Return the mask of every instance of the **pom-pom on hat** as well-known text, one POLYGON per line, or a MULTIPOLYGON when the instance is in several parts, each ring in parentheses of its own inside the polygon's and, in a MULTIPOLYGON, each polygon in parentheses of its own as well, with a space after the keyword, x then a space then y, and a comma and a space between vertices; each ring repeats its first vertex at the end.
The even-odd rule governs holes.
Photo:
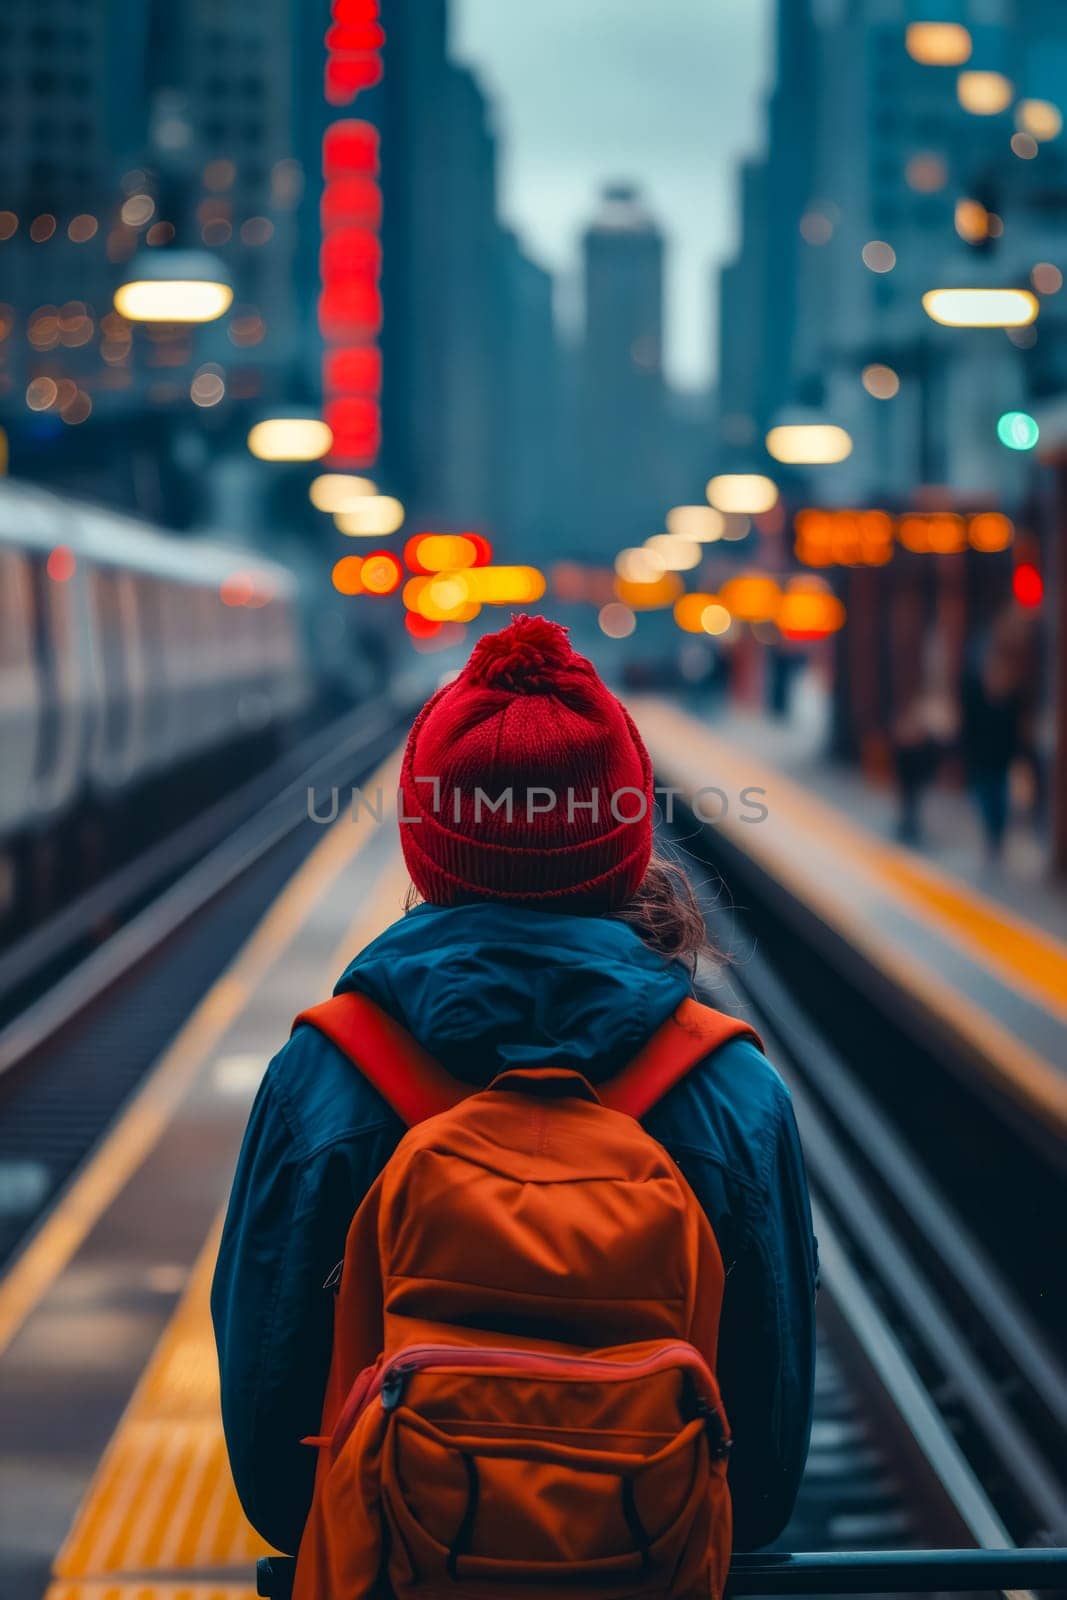
POLYGON ((416 718, 407 743, 400 779, 400 832, 405 861, 416 888, 427 902, 446 906, 485 899, 517 901, 591 912, 615 909, 629 899, 645 874, 652 843, 653 775, 649 756, 628 712, 602 682, 591 663, 572 649, 565 628, 540 617, 516 616, 509 627, 479 640, 460 676, 433 695, 416 718))

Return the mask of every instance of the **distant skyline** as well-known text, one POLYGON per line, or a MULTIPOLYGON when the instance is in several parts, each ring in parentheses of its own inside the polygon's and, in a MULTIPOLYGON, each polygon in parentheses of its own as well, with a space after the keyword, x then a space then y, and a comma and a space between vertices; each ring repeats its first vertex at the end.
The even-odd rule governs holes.
POLYGON ((771 62, 771 0, 569 0, 540 0, 535 8, 513 0, 453 0, 452 46, 455 57, 474 67, 494 103, 495 124, 501 139, 501 209, 534 256, 566 278, 563 307, 572 304, 581 231, 595 209, 601 184, 616 178, 635 179, 666 236, 668 315, 665 358, 670 379, 688 389, 708 382, 716 345, 711 267, 731 255, 737 238, 736 165, 763 140, 763 104, 771 62))

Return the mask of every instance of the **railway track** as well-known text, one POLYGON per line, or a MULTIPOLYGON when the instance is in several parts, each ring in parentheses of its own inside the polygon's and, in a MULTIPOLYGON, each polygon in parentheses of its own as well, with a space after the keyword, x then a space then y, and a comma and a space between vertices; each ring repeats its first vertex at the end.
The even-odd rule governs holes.
POLYGON ((60 927, 45 927, 0 960, 0 978, 30 986, 35 996, 0 1029, 0 1267, 19 1245, 112 1120, 125 1100, 322 835, 308 820, 307 792, 356 784, 394 745, 412 710, 406 699, 351 713, 317 734, 270 774, 262 775, 155 849, 67 913, 60 927), (107 905, 109 916, 129 915, 115 933, 70 965, 62 965, 64 952, 78 951, 107 905))
MULTIPOLYGON (((976 1233, 968 1162, 953 1162, 952 1146, 971 1132, 963 1111, 941 1126, 941 1161, 930 1161, 928 1136, 912 1142, 913 1123, 900 1115, 900 1096, 876 1092, 901 1042, 876 1007, 855 991, 837 992, 833 970, 821 968, 818 1010, 807 1004, 811 949, 790 960, 792 944, 722 838, 690 817, 680 819, 672 840, 686 858, 715 946, 733 956, 723 972, 707 971, 711 998, 750 1017, 791 1086, 805 1148, 822 1260, 820 1369, 811 1465, 784 1545, 792 1549, 916 1545, 975 1546, 991 1549, 1063 1543, 1067 1531, 1067 1495, 1064 1484, 1067 1426, 1067 1377, 1052 1344, 1052 1307, 1039 1317, 1028 1300, 1033 1283, 1003 1227, 976 1233), (852 1051, 845 1055, 827 1020, 840 1005, 852 1051), (722 879, 747 899, 743 910, 730 903, 722 879), (871 1043, 866 1058, 855 1043, 865 1032, 871 1043), (966 1204, 957 1204, 956 1175, 966 1204), (819 1522, 819 1503, 831 1509, 819 1522)), ((1052 1204, 1057 1176, 1033 1170, 1040 1159, 1031 1143, 1004 1129, 999 1174, 1052 1204)), ((910 1058, 907 1070, 937 1085, 936 1106, 949 1103, 935 1064, 910 1058)), ((1030 1228, 1044 1229, 1051 1263, 1057 1210, 1031 1214, 1030 1228)), ((1001 1185, 986 1191, 987 1208, 996 1209, 1001 1185)), ((960 1096, 962 1079, 944 1074, 960 1096)))
MULTIPOLYGON (((374 708, 360 707, 320 722, 270 764, 244 782, 217 795, 179 826, 168 830, 55 912, 0 949, 0 1041, 8 1024, 127 923, 206 856, 226 844, 239 831, 266 840, 295 795, 303 807, 303 786, 310 782, 329 783, 353 747, 370 731, 383 713, 398 727, 405 711, 419 700, 410 684, 374 708)), ((9 1064, 10 1049, 0 1052, 0 1077, 9 1064)))

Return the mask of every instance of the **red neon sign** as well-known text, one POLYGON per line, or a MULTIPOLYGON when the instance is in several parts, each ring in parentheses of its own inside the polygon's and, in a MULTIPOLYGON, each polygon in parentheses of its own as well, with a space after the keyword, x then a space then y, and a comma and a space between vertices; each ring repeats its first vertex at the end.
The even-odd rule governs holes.
MULTIPOLYGON (((358 281, 346 282, 342 280, 325 286, 319 300, 319 315, 320 331, 328 343, 342 345, 371 339, 380 332, 382 324, 382 303, 380 293, 376 286, 358 281)), ((328 376, 329 361, 324 363, 324 382, 328 376)))
POLYGON ((323 140, 323 162, 324 176, 328 182, 355 174, 377 175, 379 171, 379 131, 371 124, 351 119, 337 120, 327 128, 323 140))
POLYGON ((378 22, 353 20, 349 21, 336 21, 327 31, 325 42, 327 50, 331 53, 343 53, 377 51, 385 43, 385 33, 378 22))
POLYGON ((360 52, 355 54, 331 56, 327 62, 325 76, 325 96, 330 105, 349 105, 361 90, 373 87, 381 81, 383 74, 381 59, 375 52, 360 52))
POLYGON ((382 381, 382 362, 381 353, 377 346, 369 344, 364 346, 351 346, 328 351, 324 359, 324 382, 327 390, 344 394, 377 396, 380 392, 382 381))
POLYGON ((332 9, 335 22, 341 24, 356 24, 377 19, 379 14, 378 0, 335 0, 332 9))
MULTIPOLYGON (((319 326, 326 347, 323 358, 324 417, 335 437, 329 460, 336 465, 365 468, 375 463, 381 443, 381 355, 376 340, 382 325, 380 225, 382 216, 378 130, 366 121, 346 118, 331 123, 323 138, 324 190, 320 206, 323 236, 320 258, 319 326)), ((377 0, 333 0, 333 21, 326 34, 325 99, 332 105, 349 105, 360 92, 381 82, 383 65, 380 53, 386 37, 379 23, 377 0)))
POLYGON ((320 253, 320 268, 323 282, 328 285, 355 280, 375 285, 380 277, 381 263, 381 246, 377 233, 365 227, 340 226, 325 236, 320 253))
POLYGON ((321 203, 320 218, 323 232, 350 224, 376 230, 380 228, 382 217, 382 197, 378 184, 371 176, 336 177, 324 191, 321 203))
POLYGON ((375 399, 356 396, 342 396, 326 401, 322 413, 335 438, 330 459, 334 462, 345 460, 364 467, 373 463, 380 446, 380 407, 375 399))

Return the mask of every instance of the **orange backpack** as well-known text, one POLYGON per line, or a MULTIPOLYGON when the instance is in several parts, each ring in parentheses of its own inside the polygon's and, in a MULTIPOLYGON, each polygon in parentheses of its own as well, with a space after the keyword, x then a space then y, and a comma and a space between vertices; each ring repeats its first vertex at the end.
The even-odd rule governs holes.
POLYGON ((297 1559, 294 1600, 473 1599, 577 1600, 581 1597, 719 1597, 725 1582, 731 1547, 731 1512, 726 1480, 728 1428, 714 1373, 724 1269, 711 1227, 675 1163, 636 1121, 690 1067, 731 1036, 758 1039, 749 1026, 687 999, 618 1077, 596 1087, 565 1066, 507 1070, 483 1090, 450 1078, 397 1023, 362 997, 348 993, 301 1015, 342 1047, 410 1128, 364 1200, 349 1230, 336 1305, 333 1353, 323 1417, 314 1500, 297 1559))

